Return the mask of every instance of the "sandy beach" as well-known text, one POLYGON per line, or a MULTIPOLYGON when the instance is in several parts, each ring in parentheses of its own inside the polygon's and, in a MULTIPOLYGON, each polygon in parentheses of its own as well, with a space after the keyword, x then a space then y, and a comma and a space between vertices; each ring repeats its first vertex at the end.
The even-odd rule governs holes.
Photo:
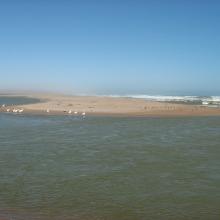
POLYGON ((115 98, 111 97, 89 96, 74 96, 49 94, 25 94, 21 96, 23 96, 40 99, 41 102, 33 104, 28 104, 17 106, 11 106, 1 107, 1 112, 5 112, 10 108, 10 112, 14 109, 24 109, 23 113, 36 114, 49 114, 53 115, 72 114, 81 114, 84 112, 88 115, 97 115, 132 116, 209 116, 220 115, 220 109, 197 105, 177 104, 169 103, 165 102, 147 101, 142 99, 128 98, 115 98))

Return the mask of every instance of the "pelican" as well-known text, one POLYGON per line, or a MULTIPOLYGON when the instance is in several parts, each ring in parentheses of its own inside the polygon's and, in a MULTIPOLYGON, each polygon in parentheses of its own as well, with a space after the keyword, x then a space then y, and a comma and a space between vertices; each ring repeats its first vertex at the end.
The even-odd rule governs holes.
POLYGON ((71 114, 72 112, 72 110, 70 110, 69 109, 68 114, 71 114))
POLYGON ((21 113, 25 110, 23 109, 19 109, 18 112, 21 113))
POLYGON ((18 111, 18 109, 13 109, 13 113, 17 113, 18 111))

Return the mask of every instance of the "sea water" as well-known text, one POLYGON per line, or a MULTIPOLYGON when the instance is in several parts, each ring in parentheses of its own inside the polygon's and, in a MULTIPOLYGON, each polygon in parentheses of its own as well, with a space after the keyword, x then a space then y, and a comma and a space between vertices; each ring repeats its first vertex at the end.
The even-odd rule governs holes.
MULTIPOLYGON (((105 95, 103 96, 115 97, 123 97, 130 98, 143 99, 149 101, 153 101, 166 102, 175 103, 194 104, 202 104, 205 102, 211 105, 212 106, 216 105, 214 106, 220 107, 220 96, 177 96, 159 95, 155 95, 137 94, 129 94, 125 95, 105 95)), ((104 95, 100 95, 102 96, 104 95)))
POLYGON ((32 104, 40 102, 40 100, 36 98, 28 97, 30 98, 22 96, 2 95, 0 93, 0 108, 3 105, 17 105, 32 104))
POLYGON ((0 218, 17 220, 48 219, 125 220, 170 219, 209 219, 216 220, 220 218, 220 117, 181 117, 177 118, 125 117, 103 117, 57 116, 17 115, 0 113, 0 218))

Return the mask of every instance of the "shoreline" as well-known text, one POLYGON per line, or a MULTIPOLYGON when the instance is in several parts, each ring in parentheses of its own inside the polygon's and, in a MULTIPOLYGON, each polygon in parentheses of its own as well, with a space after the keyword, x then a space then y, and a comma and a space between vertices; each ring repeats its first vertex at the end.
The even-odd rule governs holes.
MULTIPOLYGON (((20 96, 28 98, 35 98, 40 100, 39 102, 31 104, 15 105, 10 105, 0 108, 0 112, 4 112, 10 114, 18 114, 41 115, 69 115, 82 116, 82 114, 93 116, 101 116, 124 117, 173 117, 196 116, 220 116, 220 108, 212 108, 204 106, 198 105, 181 104, 165 102, 151 101, 146 100, 142 99, 132 98, 110 97, 90 96, 77 96, 42 94, 15 94, 14 96, 20 96), (23 113, 15 113, 11 111, 14 109, 23 109, 23 113), (10 109, 10 112, 7 112, 7 109, 10 109)), ((0 95, 5 97, 8 96, 0 95)), ((11 93, 10 96, 13 96, 11 93)))
POLYGON ((215 117, 219 116, 220 118, 220 113, 210 112, 202 112, 198 114, 196 113, 170 113, 151 113, 147 114, 133 113, 104 113, 102 112, 88 113, 84 116, 80 113, 76 114, 69 114, 57 111, 55 111, 48 113, 38 110, 26 110, 22 113, 18 113, 8 112, 0 110, 0 113, 5 114, 17 116, 46 116, 57 116, 82 117, 88 117, 86 116, 93 117, 106 117, 125 118, 173 118, 198 117, 215 117))

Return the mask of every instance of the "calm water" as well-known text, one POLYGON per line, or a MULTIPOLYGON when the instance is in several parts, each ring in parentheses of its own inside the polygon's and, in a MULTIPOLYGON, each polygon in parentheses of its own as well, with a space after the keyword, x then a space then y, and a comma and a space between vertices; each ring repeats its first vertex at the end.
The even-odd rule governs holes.
POLYGON ((9 105, 15 105, 30 104, 39 102, 40 100, 36 98, 28 98, 21 96, 4 96, 0 94, 0 106, 4 105, 2 104, 9 105))
POLYGON ((172 219, 219 219, 220 215, 220 117, 186 118, 123 118, 101 117, 88 117, 84 119, 70 116, 30 116, 6 114, 2 113, 0 117, 0 217, 7 217, 14 220, 47 219, 125 220, 172 219))

